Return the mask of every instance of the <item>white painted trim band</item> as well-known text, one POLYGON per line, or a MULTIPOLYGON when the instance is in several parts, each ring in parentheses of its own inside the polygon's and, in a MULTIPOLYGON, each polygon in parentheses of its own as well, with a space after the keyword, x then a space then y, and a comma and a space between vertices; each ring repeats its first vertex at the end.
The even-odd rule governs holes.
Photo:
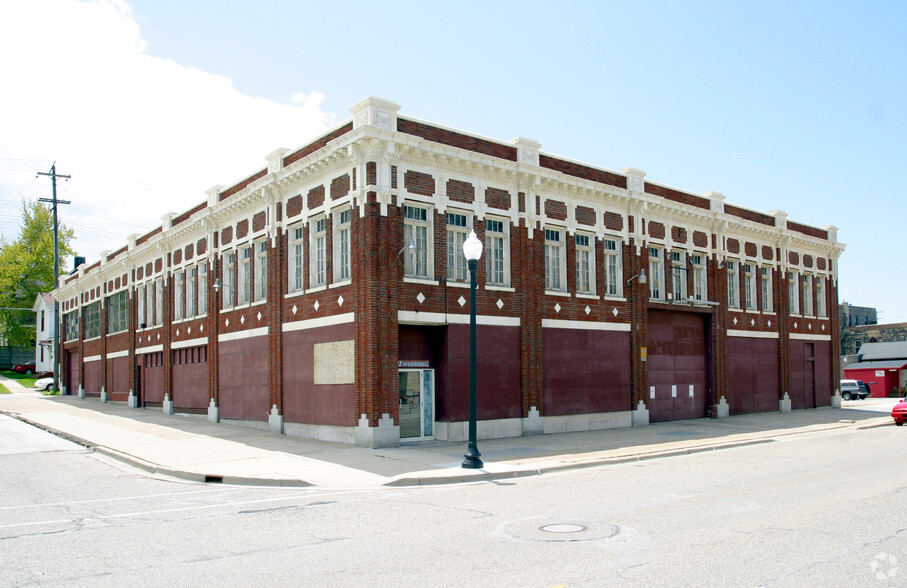
POLYGON ((163 345, 161 344, 160 344, 139 348, 136 349, 136 354, 143 354, 159 352, 163 352, 163 345))
POLYGON ((792 333, 790 335, 790 339, 795 340, 825 341, 831 341, 831 335, 810 334, 806 334, 792 333))
MULTIPOLYGON (((432 325, 455 324, 469 324, 470 318, 468 314, 458 314, 412 311, 398 311, 398 320, 399 324, 432 325)), ((517 317, 499 317, 483 315, 477 315, 476 320, 476 325, 515 327, 520 327, 520 319, 517 317)))
POLYGON ((203 337, 175 342, 171 344, 171 349, 177 349, 197 346, 204 345, 208 344, 208 336, 203 337))
POLYGON ((120 351, 114 352, 106 354, 106 359, 113 359, 121 357, 125 357, 129 355, 129 351, 127 350, 124 350, 120 351))
POLYGON ((542 319, 542 328, 554 328, 580 330, 607 331, 630 332, 631 328, 629 323, 612 323, 585 321, 566 320, 554 319, 542 319))
POLYGON ((239 340, 258 337, 267 335, 269 331, 269 327, 266 326, 253 329, 222 334, 218 334, 218 342, 223 342, 239 340))
POLYGON ((96 361, 100 361, 103 357, 100 355, 94 355, 92 356, 88 356, 83 358, 82 362, 87 363, 96 361))
POLYGON ((286 323, 282 324, 282 331, 287 332, 311 329, 350 323, 355 322, 355 313, 350 312, 326 317, 286 323))
POLYGON ((728 337, 756 338, 775 339, 779 339, 780 337, 779 333, 775 332, 753 331, 746 331, 742 330, 728 329, 727 333, 728 337))

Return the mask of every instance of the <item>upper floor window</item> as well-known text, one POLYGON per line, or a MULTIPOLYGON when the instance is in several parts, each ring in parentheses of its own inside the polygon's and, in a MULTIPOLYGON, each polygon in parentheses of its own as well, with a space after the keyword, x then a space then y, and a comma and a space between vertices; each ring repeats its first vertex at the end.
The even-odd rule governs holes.
POLYGON ((447 276, 448 280, 464 282, 467 280, 467 261, 463 252, 463 245, 467 237, 468 217, 464 214, 448 212, 447 217, 447 229, 446 233, 447 241, 447 276))
POLYGON ((488 218, 486 222, 485 242, 486 268, 486 283, 498 286, 509 286, 509 253, 507 229, 509 225, 506 221, 488 218))
POLYGON ((289 233, 288 262, 288 290, 291 292, 298 292, 303 290, 304 286, 304 229, 300 226, 290 228, 289 233))
POLYGON ((245 304, 250 302, 251 294, 252 249, 251 245, 247 245, 238 249, 237 295, 237 305, 245 304))
POLYGON ((146 322, 145 291, 145 284, 136 286, 135 299, 136 297, 136 310, 137 328, 142 329, 147 326, 146 322))
POLYGON ((63 320, 64 340, 69 341, 78 339, 79 335, 79 309, 71 312, 64 315, 63 320))
POLYGON ((675 250, 671 252, 672 287, 674 300, 683 301, 687 300, 687 273, 686 252, 675 250))
POLYGON ((556 229, 545 229, 545 252, 546 290, 553 291, 565 291, 566 289, 564 270, 565 270, 565 252, 563 235, 563 231, 556 229))
POLYGON ((728 296, 728 306, 731 308, 740 308, 740 303, 739 294, 740 290, 739 275, 739 264, 735 261, 726 261, 727 274, 728 296))
POLYGON ((772 298, 773 294, 772 281, 772 268, 768 266, 764 266, 760 268, 761 276, 761 286, 762 308, 763 312, 772 312, 772 298))
POLYGON ((340 212, 334 216, 334 282, 340 282, 351 279, 351 223, 352 213, 351 209, 347 209, 340 212))
POLYGON ((603 243, 604 253, 604 284, 606 296, 618 296, 622 295, 621 260, 621 252, 622 248, 618 240, 609 238, 605 238, 603 243))
POLYGON ((197 266, 190 266, 186 271, 186 317, 192 317, 196 316, 197 284, 197 266))
POLYGON ((748 263, 744 265, 744 276, 745 306, 747 310, 756 310, 757 306, 756 279, 755 269, 753 264, 748 263))
POLYGON ((255 300, 265 300, 267 297, 267 280, 268 274, 267 267, 268 245, 267 239, 255 242, 255 300))
POLYGON ((84 306, 85 322, 85 338, 90 339, 100 337, 101 333, 101 308, 100 301, 84 306))
POLYGON ((582 294, 594 294, 595 275, 594 271, 595 265, 594 246, 594 238, 586 234, 576 234, 575 238, 576 252, 576 292, 582 294))
POLYGON ((816 292, 817 316, 825 318, 827 315, 827 310, 825 296, 825 281, 823 277, 816 277, 816 292))
POLYGON ((235 287, 236 255, 235 251, 229 251, 223 255, 223 277, 222 282, 223 286, 221 291, 223 308, 229 308, 234 305, 235 287))
POLYGON ((431 227, 429 212, 426 208, 406 205, 404 209, 404 243, 406 248, 404 252, 405 258, 405 276, 409 277, 426 279, 430 278, 428 261, 429 254, 431 227), (415 249, 410 248, 411 243, 415 244, 415 249))
POLYGON ((181 270, 174 273, 174 320, 180 320, 184 318, 184 312, 186 295, 185 286, 185 272, 181 270))
POLYGON ((812 275, 803 275, 803 315, 813 315, 812 279, 812 275))
POLYGON ((154 282, 154 293, 155 306, 154 326, 161 326, 163 323, 164 297, 164 287, 163 278, 158 277, 154 282))
POLYGON ((662 249, 659 247, 648 247, 649 257, 649 272, 650 298, 656 300, 662 300, 664 297, 664 268, 662 256, 662 249))
POLYGON ((707 300, 707 274, 705 260, 705 255, 697 253, 691 256, 691 261, 693 276, 693 299, 697 301, 703 301, 707 300))
POLYGON ((788 286, 789 308, 789 312, 792 314, 799 314, 800 306, 800 302, 799 281, 797 272, 793 271, 788 271, 788 286))
POLYGON ((107 305, 107 334, 115 333, 127 330, 128 326, 128 294, 126 290, 123 290, 107 297, 106 303, 107 305))
POLYGON ((310 253, 311 257, 310 266, 311 272, 310 283, 313 288, 326 285, 326 266, 327 262, 326 255, 327 224, 325 218, 319 218, 312 223, 310 228, 311 232, 311 242, 310 253))
POLYGON ((197 291, 198 309, 198 314, 203 315, 207 314, 208 308, 208 266, 207 262, 202 262, 197 265, 198 275, 197 291))

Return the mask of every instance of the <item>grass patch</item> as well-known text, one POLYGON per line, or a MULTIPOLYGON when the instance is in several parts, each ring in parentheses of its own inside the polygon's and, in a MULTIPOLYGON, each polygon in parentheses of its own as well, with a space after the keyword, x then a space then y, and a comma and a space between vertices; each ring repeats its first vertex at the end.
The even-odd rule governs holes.
POLYGON ((12 393, 1 384, 0 385, 0 394, 10 394, 12 393))
POLYGON ((60 394, 61 393, 57 390, 53 390, 49 391, 42 391, 42 394, 46 396, 55 396, 60 394))

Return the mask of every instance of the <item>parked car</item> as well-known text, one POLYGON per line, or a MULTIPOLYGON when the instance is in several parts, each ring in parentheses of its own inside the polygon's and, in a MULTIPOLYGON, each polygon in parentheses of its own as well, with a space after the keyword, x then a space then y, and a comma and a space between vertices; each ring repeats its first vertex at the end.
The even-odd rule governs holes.
POLYGON ((900 426, 907 422, 907 397, 903 397, 899 403, 895 405, 892 411, 891 415, 893 418, 896 425, 900 426))
POLYGON ((848 380, 840 380, 840 387, 842 398, 845 400, 860 399, 865 399, 869 394, 865 385, 861 386, 858 380, 848 380))
POLYGON ((27 375, 31 375, 34 374, 36 366, 34 362, 27 362, 27 363, 15 365, 12 369, 14 372, 27 375))
POLYGON ((860 380, 857 380, 858 383, 860 387, 865 393, 864 399, 866 397, 870 397, 872 396, 872 392, 870 388, 869 389, 869 385, 860 380))
POLYGON ((54 389, 53 377, 46 377, 36 380, 34 385, 34 389, 37 390, 50 391, 54 389))

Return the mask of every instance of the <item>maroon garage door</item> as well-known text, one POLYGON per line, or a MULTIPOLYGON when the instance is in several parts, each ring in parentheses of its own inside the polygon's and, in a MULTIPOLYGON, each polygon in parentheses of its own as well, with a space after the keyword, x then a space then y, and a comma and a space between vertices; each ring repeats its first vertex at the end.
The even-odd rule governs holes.
POLYGON ((650 387, 648 403, 650 421, 654 422, 705 417, 708 380, 707 371, 707 342, 706 317, 700 314, 649 310, 648 315, 648 382, 650 387), (651 391, 654 386, 654 399, 651 391))

